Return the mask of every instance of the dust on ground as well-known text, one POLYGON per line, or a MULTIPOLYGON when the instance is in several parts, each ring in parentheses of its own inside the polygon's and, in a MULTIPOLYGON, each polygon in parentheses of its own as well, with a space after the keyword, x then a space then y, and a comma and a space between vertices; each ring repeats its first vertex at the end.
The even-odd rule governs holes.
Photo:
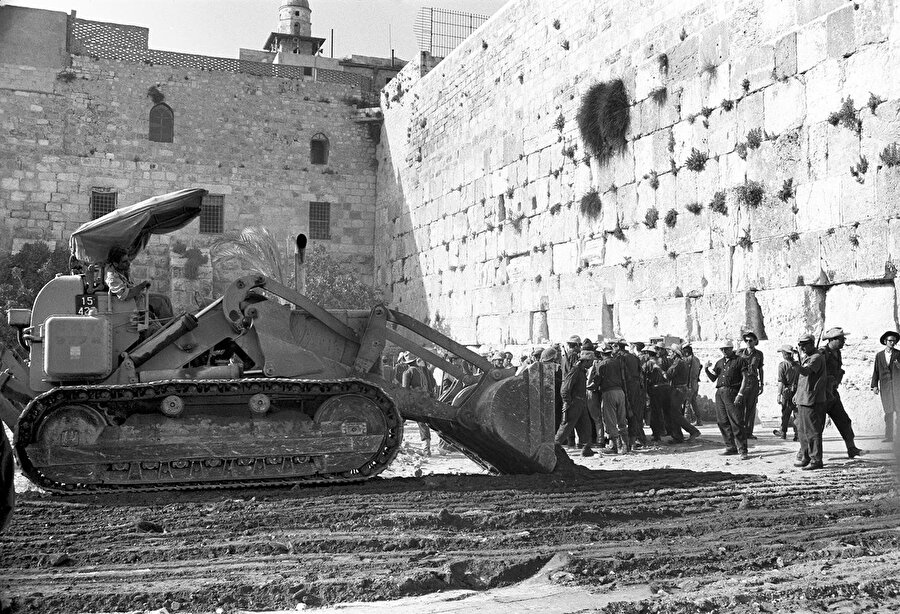
POLYGON ((585 612, 875 612, 900 610, 900 512, 891 449, 876 436, 857 438, 868 454, 850 461, 832 426, 826 433, 824 471, 802 472, 791 466, 797 444, 771 436, 772 425, 762 425, 748 461, 718 456, 722 448, 716 427, 704 426, 702 440, 680 445, 663 445, 626 455, 583 458, 570 451, 583 470, 558 475, 490 476, 459 453, 422 457, 415 427, 408 427, 402 453, 384 477, 356 486, 247 491, 206 491, 149 495, 56 497, 19 484, 22 491, 12 526, 0 539, 0 594, 13 612, 51 614, 81 612, 216 612, 317 610, 419 612, 502 611, 585 612))

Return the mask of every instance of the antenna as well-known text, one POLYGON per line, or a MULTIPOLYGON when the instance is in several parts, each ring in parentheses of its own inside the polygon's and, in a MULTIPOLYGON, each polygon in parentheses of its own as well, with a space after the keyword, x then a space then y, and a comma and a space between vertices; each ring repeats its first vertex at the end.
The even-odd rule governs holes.
POLYGON ((393 52, 392 37, 392 26, 389 22, 388 26, 389 32, 389 47, 393 52))

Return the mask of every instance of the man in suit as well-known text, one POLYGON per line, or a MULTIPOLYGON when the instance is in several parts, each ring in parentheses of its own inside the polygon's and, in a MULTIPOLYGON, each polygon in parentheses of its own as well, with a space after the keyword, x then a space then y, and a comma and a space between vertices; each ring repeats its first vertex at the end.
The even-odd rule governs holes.
POLYGON ((884 412, 885 432, 884 442, 893 442, 895 416, 900 409, 900 352, 895 347, 900 338, 900 334, 894 331, 887 331, 881 336, 880 341, 886 348, 876 355, 871 385, 873 392, 880 394, 884 412))

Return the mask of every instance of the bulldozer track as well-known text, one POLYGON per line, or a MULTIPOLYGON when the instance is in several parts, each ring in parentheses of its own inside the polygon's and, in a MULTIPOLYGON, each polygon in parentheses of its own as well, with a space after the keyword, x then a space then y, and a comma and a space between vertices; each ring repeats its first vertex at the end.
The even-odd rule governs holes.
MULTIPOLYGON (((169 380, 151 383, 101 386, 71 386, 59 387, 38 396, 28 406, 19 419, 15 448, 24 475, 40 487, 59 494, 118 492, 150 492, 205 489, 240 489, 277 486, 349 484, 369 480, 387 467, 397 455, 402 437, 402 420, 391 398, 376 385, 358 379, 310 380, 283 378, 242 378, 209 380, 169 380), (217 395, 253 395, 261 392, 294 395, 312 395, 335 396, 341 394, 363 395, 374 401, 383 414, 387 431, 380 447, 370 460, 354 470, 312 475, 207 481, 168 482, 153 484, 74 484, 55 481, 33 465, 25 448, 36 441, 41 420, 56 408, 72 403, 95 407, 99 403, 115 405, 118 409, 116 418, 123 420, 136 411, 125 409, 130 401, 158 401, 170 395, 178 395, 189 399, 194 397, 208 399, 217 395)), ((229 463, 239 460, 210 457, 193 462, 229 463)))

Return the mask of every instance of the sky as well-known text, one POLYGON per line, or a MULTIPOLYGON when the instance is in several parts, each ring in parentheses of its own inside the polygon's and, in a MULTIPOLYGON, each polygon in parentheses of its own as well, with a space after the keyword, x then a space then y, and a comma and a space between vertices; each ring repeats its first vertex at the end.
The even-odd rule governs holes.
MULTIPOLYGON (((32 7, 69 13, 75 9, 78 18, 149 27, 149 48, 237 59, 240 48, 261 49, 269 34, 277 28, 280 0, 0 0, 0 4, 32 7)), ((328 39, 322 49, 326 56, 331 54, 331 29, 334 28, 334 57, 341 58, 351 54, 390 57, 392 46, 397 57, 408 61, 418 52, 413 27, 418 10, 423 6, 490 15, 506 4, 507 0, 310 0, 313 36, 328 39)))

